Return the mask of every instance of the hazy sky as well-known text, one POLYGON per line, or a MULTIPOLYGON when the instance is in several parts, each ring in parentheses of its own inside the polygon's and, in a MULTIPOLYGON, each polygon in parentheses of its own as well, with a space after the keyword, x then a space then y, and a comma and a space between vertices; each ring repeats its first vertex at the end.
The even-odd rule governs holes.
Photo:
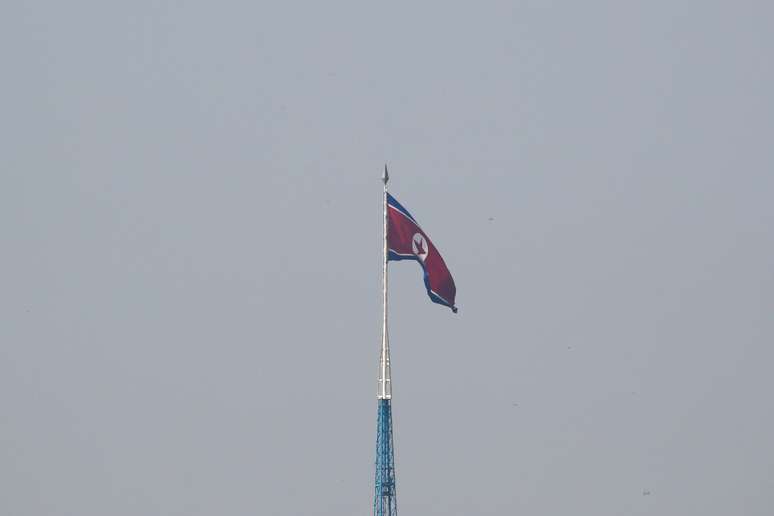
POLYGON ((289 2, 35 1, 5 0, 0 7, 0 503, 1 516, 363 515, 371 514, 380 326, 381 167, 389 161, 392 193, 412 212, 440 249, 457 282, 459 314, 428 302, 416 263, 391 263, 391 326, 398 503, 402 515, 770 516, 774 505, 774 66, 774 6, 768 1, 289 2))

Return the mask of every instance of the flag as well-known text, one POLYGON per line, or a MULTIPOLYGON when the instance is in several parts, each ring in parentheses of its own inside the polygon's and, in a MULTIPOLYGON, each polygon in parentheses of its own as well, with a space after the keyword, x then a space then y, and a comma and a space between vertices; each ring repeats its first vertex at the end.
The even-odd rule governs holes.
POLYGON ((387 193, 387 236, 388 260, 392 261, 401 260, 416 260, 422 268, 424 273, 424 281, 428 295, 433 302, 450 307, 455 314, 458 310, 454 305, 455 301, 456 289, 453 279, 443 259, 429 238, 411 215, 394 197, 387 193))

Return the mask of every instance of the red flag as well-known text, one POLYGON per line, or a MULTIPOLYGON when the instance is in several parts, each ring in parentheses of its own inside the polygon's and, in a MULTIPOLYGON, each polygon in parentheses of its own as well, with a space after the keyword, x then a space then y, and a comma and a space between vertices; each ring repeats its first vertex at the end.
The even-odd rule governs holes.
POLYGON ((408 211, 393 197, 387 192, 387 205, 388 227, 387 232, 388 260, 416 260, 422 268, 424 273, 424 280, 428 295, 432 301, 449 307, 456 313, 458 309, 454 306, 456 291, 454 281, 443 259, 431 241, 408 211))

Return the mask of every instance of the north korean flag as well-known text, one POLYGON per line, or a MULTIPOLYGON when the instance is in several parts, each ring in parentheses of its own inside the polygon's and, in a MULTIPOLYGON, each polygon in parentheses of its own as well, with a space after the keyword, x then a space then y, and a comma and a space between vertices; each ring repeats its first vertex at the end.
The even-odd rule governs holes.
POLYGON ((450 307, 455 314, 458 309, 454 306, 456 291, 454 281, 443 259, 429 238, 411 215, 394 197, 387 193, 387 234, 388 260, 392 261, 401 260, 416 260, 422 268, 424 273, 424 281, 428 295, 433 302, 450 307))

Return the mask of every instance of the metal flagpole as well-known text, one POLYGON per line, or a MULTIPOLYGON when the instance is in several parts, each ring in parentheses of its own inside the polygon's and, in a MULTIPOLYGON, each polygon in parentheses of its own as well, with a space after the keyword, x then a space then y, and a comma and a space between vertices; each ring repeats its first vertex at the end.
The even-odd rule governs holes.
POLYGON ((387 321, 388 255, 388 243, 387 239, 388 219, 387 185, 389 178, 386 163, 382 179, 384 187, 383 204, 383 320, 378 392, 378 409, 374 505, 373 512, 374 516, 397 516, 394 457, 391 405, 391 374, 389 345, 387 321))
POLYGON ((389 176, 386 164, 382 178, 384 188, 383 193, 383 299, 382 342, 380 360, 380 367, 378 399, 391 399, 391 377, 389 344, 387 323, 388 305, 387 307, 388 297, 388 253, 387 230, 388 219, 387 208, 387 184, 389 180, 389 176))

